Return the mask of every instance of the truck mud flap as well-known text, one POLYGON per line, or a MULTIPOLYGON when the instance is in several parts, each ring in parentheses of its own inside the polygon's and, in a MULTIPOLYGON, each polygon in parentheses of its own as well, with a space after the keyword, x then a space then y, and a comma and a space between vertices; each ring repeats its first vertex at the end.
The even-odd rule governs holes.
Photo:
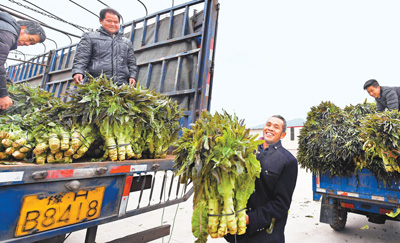
POLYGON ((325 203, 323 200, 321 204, 320 217, 320 222, 325 223, 332 225, 334 224, 334 207, 337 205, 333 204, 325 203))

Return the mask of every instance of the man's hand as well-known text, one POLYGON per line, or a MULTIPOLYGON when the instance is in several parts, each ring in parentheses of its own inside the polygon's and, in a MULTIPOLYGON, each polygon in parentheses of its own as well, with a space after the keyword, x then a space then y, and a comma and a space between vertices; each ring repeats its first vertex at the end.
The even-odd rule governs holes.
POLYGON ((75 84, 81 84, 83 79, 83 75, 78 73, 74 75, 73 78, 75 84))
POLYGON ((133 86, 135 86, 136 82, 137 81, 133 78, 129 78, 129 84, 133 86))
POLYGON ((7 109, 13 104, 13 102, 9 96, 4 96, 6 97, 0 97, 0 109, 6 110, 7 109))

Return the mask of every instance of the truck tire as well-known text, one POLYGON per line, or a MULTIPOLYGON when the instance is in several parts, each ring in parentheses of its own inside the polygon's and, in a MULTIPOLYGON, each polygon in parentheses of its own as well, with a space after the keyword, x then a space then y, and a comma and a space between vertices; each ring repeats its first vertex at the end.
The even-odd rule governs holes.
POLYGON ((344 209, 338 206, 337 205, 334 209, 333 214, 333 224, 330 224, 331 228, 337 231, 340 231, 344 229, 346 224, 347 218, 347 211, 344 209))

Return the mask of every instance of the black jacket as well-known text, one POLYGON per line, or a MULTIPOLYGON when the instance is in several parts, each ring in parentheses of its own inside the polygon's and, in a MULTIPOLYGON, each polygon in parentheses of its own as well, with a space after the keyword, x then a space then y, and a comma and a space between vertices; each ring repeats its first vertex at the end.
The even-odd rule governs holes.
POLYGON ((387 108, 390 110, 399 110, 400 104, 400 87, 393 87, 381 86, 381 93, 380 98, 376 98, 376 107, 377 111, 383 111, 387 108))
POLYGON ((72 70, 72 75, 79 73, 84 75, 86 71, 95 77, 99 77, 103 71, 107 78, 113 78, 113 81, 118 84, 128 83, 129 78, 137 79, 137 66, 132 44, 128 39, 124 37, 122 32, 118 31, 113 38, 112 36, 101 27, 100 29, 94 32, 84 33, 79 43, 74 60, 72 70))
POLYGON ((247 213, 249 217, 249 223, 245 234, 236 236, 235 242, 235 236, 229 235, 225 238, 230 242, 247 243, 253 243, 272 242, 281 243, 285 242, 284 234, 284 230, 288 216, 288 212, 292 199, 293 192, 295 187, 298 171, 298 166, 296 158, 290 152, 283 148, 280 141, 264 149, 261 144, 258 151, 257 158, 260 162, 262 167, 260 177, 255 180, 255 190, 249 199, 247 206, 247 213), (275 222, 271 233, 266 233, 275 218, 275 222))
POLYGON ((0 97, 8 96, 7 88, 6 83, 6 75, 5 64, 10 51, 17 48, 19 34, 20 32, 20 26, 12 16, 4 12, 0 12, 0 97))

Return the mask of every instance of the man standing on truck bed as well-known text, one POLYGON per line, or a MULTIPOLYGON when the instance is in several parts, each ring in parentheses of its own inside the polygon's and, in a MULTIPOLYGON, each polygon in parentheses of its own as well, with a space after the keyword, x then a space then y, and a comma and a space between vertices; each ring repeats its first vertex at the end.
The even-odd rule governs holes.
POLYGON ((46 38, 45 33, 43 29, 38 23, 31 21, 24 20, 16 21, 12 16, 5 12, 0 12, 0 109, 8 109, 13 103, 8 94, 7 86, 5 65, 9 52, 17 48, 17 46, 27 46, 35 44, 39 42, 44 42, 46 38))
POLYGON ((255 243, 268 242, 281 243, 285 242, 284 231, 292 198, 296 183, 298 171, 298 166, 296 158, 287 150, 283 148, 280 140, 286 136, 286 121, 281 115, 274 115, 268 119, 263 129, 263 133, 264 143, 258 147, 257 158, 260 162, 261 166, 261 172, 260 177, 255 180, 255 190, 248 200, 246 217, 247 225, 246 233, 242 235, 229 235, 224 238, 229 242, 246 243, 255 243))
POLYGON ((396 87, 380 86, 378 82, 374 79, 369 79, 364 85, 364 90, 366 90, 370 96, 374 97, 376 101, 376 110, 379 111, 384 111, 386 108, 390 110, 399 110, 400 104, 400 87, 396 87))
POLYGON ((99 30, 92 32, 84 33, 79 43, 74 60, 72 70, 73 79, 75 83, 82 83, 85 71, 86 71, 94 77, 99 77, 103 72, 107 78, 113 78, 114 83, 119 85, 126 84, 136 85, 137 68, 136 61, 133 49, 132 43, 125 37, 120 29, 120 15, 115 9, 107 8, 100 11, 100 22, 101 26, 99 30))

